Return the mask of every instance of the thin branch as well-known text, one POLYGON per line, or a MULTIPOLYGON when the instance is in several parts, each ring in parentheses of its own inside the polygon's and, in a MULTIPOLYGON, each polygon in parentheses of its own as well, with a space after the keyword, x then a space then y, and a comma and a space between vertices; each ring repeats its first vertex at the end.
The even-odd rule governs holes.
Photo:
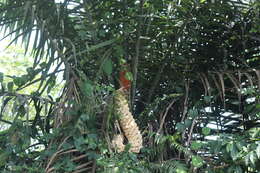
POLYGON ((92 169, 92 173, 95 173, 96 171, 96 165, 97 167, 96 162, 94 159, 92 169))
POLYGON ((38 96, 29 95, 27 94, 23 94, 8 92, 0 92, 0 98, 1 96, 5 97, 7 96, 11 97, 9 96, 14 97, 25 97, 33 99, 37 99, 38 100, 47 102, 53 104, 55 104, 55 102, 50 100, 49 99, 38 96))
POLYGON ((187 146, 190 144, 192 137, 193 130, 196 124, 196 120, 197 118, 198 117, 194 118, 192 123, 188 137, 187 144, 187 146))
POLYGON ((71 173, 78 173, 87 172, 92 169, 91 166, 90 168, 86 168, 78 170, 77 170, 71 173))
POLYGON ((176 101, 176 99, 174 99, 168 106, 166 109, 166 110, 160 123, 159 130, 158 128, 157 134, 160 134, 162 130, 165 120, 166 117, 169 111, 172 106, 176 101))
MULTIPOLYGON (((140 40, 141 35, 142 25, 142 20, 140 17, 139 20, 137 31, 137 40, 135 48, 136 53, 134 54, 136 54, 134 58, 133 59, 132 64, 133 62, 133 75, 132 90, 132 94, 131 103, 130 105, 132 110, 133 110, 133 106, 135 98, 136 90, 137 75, 138 71, 139 58, 140 52, 141 38, 140 40)), ((140 9, 142 15, 143 13, 143 8, 144 0, 141 0, 140 3, 140 9)))
POLYGON ((0 121, 5 123, 8 124, 12 125, 13 123, 9 121, 2 119, 0 119, 0 121))
POLYGON ((183 105, 183 112, 181 120, 181 122, 183 122, 188 111, 188 105, 189 93, 189 89, 190 81, 189 80, 185 82, 185 97, 183 105))
POLYGON ((72 159, 71 161, 74 161, 72 162, 77 161, 83 158, 87 158, 87 154, 83 154, 79 156, 72 159))
POLYGON ((81 170, 83 170, 81 169, 91 164, 92 162, 93 164, 93 161, 89 161, 89 162, 82 164, 76 167, 76 170, 79 170, 77 171, 81 170))

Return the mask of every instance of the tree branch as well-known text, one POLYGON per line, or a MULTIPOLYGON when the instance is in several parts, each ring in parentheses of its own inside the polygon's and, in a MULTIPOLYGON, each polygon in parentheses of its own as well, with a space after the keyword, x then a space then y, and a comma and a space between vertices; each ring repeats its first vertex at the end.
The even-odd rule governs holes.
MULTIPOLYGON (((138 26, 137 31, 137 40, 135 48, 136 53, 135 57, 134 57, 132 62, 133 72, 133 77, 132 88, 131 95, 132 95, 131 99, 131 103, 130 105, 132 110, 133 110, 133 106, 135 98, 136 90, 136 85, 138 69, 139 60, 141 41, 140 37, 141 37, 142 22, 142 18, 139 18, 138 26)), ((144 0, 141 0, 140 3, 140 9, 142 15, 143 13, 143 8, 144 0)))

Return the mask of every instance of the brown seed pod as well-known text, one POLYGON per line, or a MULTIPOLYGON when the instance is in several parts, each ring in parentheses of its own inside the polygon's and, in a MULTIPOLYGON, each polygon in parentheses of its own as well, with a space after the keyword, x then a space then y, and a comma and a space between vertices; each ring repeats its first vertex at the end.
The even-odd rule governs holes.
MULTIPOLYGON (((116 112, 119 116, 119 123, 122 130, 124 134, 128 141, 131 145, 130 151, 132 152, 139 153, 141 148, 142 148, 142 138, 141 133, 131 113, 129 109, 128 103, 124 93, 122 90, 117 90, 115 94, 115 101, 116 109, 115 107, 116 112)), ((117 148, 120 148, 118 145, 117 148)))
POLYGON ((124 151, 125 147, 125 145, 123 143, 124 138, 123 135, 122 135, 118 134, 120 135, 115 135, 113 138, 112 143, 112 147, 116 149, 115 150, 118 152, 120 152, 124 151))

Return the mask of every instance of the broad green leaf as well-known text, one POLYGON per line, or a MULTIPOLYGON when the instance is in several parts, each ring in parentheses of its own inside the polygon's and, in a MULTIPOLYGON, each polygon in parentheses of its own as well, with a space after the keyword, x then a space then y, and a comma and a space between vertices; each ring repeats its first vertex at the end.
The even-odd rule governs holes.
POLYGON ((183 169, 179 168, 177 168, 176 171, 176 173, 187 173, 187 171, 183 169))
POLYGON ((192 156, 192 165, 195 167, 199 168, 199 167, 203 166, 204 162, 203 164, 203 159, 199 156, 192 156))
POLYGON ((200 149, 203 145, 200 141, 192 141, 191 145, 191 149, 196 150, 200 149))
POLYGON ((13 81, 15 85, 19 87, 21 84, 20 78, 18 77, 14 77, 13 81))
POLYGON ((185 125, 181 123, 177 123, 176 127, 178 132, 183 132, 185 129, 185 125))
POLYGON ((229 152, 230 152, 233 145, 233 141, 232 143, 228 143, 226 146, 226 151, 229 152))
POLYGON ((106 59, 102 67, 104 72, 108 75, 112 75, 111 74, 113 70, 113 63, 111 59, 106 59))
POLYGON ((251 128, 249 131, 252 137, 254 138, 258 138, 259 140, 260 134, 260 129, 258 128, 251 128))
POLYGON ((188 113, 188 115, 194 118, 198 116, 199 114, 197 109, 190 109, 188 113))
POLYGON ((83 149, 83 145, 86 144, 85 140, 82 136, 80 137, 79 137, 74 140, 74 144, 76 148, 80 151, 83 149))
POLYGON ((203 135, 205 135, 205 136, 210 134, 211 130, 211 129, 207 127, 203 127, 202 130, 203 135))
POLYGON ((255 164, 257 160, 257 156, 255 152, 253 151, 249 152, 245 157, 245 161, 246 165, 249 165, 251 162, 251 164, 255 165, 255 164))
POLYGON ((14 77, 13 81, 15 85, 19 87, 23 85, 27 82, 28 82, 29 79, 27 75, 23 75, 20 77, 14 77))
POLYGON ((230 145, 232 146, 231 149, 230 154, 233 160, 236 160, 238 156, 239 152, 237 149, 236 145, 234 144, 230 145))
POLYGON ((85 141, 88 145, 88 148, 91 149, 95 149, 97 146, 98 142, 97 135, 95 134, 89 134, 85 140, 85 141))
POLYGON ((184 121, 185 127, 190 127, 192 123, 192 120, 187 119, 184 121))
POLYGON ((93 87, 89 82, 85 82, 84 85, 83 91, 86 96, 91 96, 93 92, 93 87))
POLYGON ((242 150, 245 145, 246 145, 245 141, 238 141, 235 143, 237 148, 240 150, 242 150))
POLYGON ((202 3, 206 2, 206 0, 200 0, 200 3, 202 3))
POLYGON ((116 46, 115 49, 116 50, 116 54, 117 56, 122 57, 124 55, 124 51, 122 46, 116 46))

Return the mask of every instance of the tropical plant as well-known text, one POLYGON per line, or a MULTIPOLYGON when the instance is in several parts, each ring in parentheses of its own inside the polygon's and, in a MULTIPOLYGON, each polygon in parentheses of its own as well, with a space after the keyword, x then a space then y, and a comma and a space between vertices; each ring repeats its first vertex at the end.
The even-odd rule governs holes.
POLYGON ((260 3, 256 1, 227 0, 223 1, 211 0, 138 0, 134 1, 120 0, 64 0, 60 1, 38 0, 0 0, 0 26, 6 37, 13 36, 10 45, 21 40, 25 49, 25 53, 33 57, 33 63, 25 75, 12 77, 12 87, 5 83, 6 74, 0 73, 1 95, 2 102, 0 118, 2 124, 8 123, 8 127, 0 132, 0 171, 5 172, 49 172, 174 172, 178 173, 193 172, 221 172, 251 173, 259 171, 260 153, 260 130, 259 126, 260 108, 260 69, 260 23, 259 19, 260 3), (59 97, 55 98, 49 94, 57 84, 61 77, 64 82, 59 97), (21 93, 35 83, 38 87, 30 93, 21 93), (12 108, 12 113, 6 109, 7 106, 12 108), (131 87, 125 85, 131 81, 131 87))

